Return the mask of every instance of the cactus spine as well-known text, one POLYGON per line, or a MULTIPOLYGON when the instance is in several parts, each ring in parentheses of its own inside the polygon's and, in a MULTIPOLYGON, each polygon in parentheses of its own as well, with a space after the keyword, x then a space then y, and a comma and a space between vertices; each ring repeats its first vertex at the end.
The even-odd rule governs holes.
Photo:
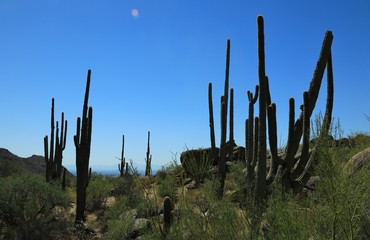
POLYGON ((151 165, 152 155, 150 153, 150 131, 148 131, 147 149, 146 156, 146 163, 145 176, 150 176, 151 174, 151 165))
POLYGON ((91 143, 92 123, 92 116, 93 112, 92 107, 88 107, 88 101, 90 85, 91 71, 92 70, 88 70, 86 87, 84 101, 82 116, 82 127, 81 124, 81 119, 79 116, 77 119, 77 125, 76 134, 74 137, 74 142, 76 150, 76 164, 77 184, 76 188, 77 198, 76 214, 75 223, 82 223, 86 217, 84 216, 86 201, 86 189, 88 185, 91 175, 91 168, 89 168, 90 152, 91 143))
POLYGON ((64 121, 64 114, 62 111, 61 118, 61 122, 60 137, 59 132, 58 120, 56 123, 55 147, 54 144, 54 133, 55 129, 54 120, 54 98, 52 98, 51 115, 51 124, 50 147, 50 154, 49 156, 48 139, 47 134, 44 138, 44 154, 46 166, 46 182, 49 182, 49 180, 53 180, 60 179, 61 177, 63 153, 66 145, 67 127, 67 120, 64 121))
POLYGON ((125 174, 125 166, 126 168, 126 173, 127 171, 127 167, 124 156, 124 143, 125 139, 123 134, 122 137, 122 148, 120 161, 122 162, 119 164, 118 165, 118 169, 120 173, 120 175, 122 178, 125 174))

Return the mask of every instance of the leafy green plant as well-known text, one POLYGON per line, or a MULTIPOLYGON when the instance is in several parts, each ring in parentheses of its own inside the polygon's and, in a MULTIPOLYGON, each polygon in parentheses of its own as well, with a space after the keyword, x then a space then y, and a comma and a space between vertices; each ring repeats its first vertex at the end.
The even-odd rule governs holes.
POLYGON ((157 192, 159 196, 163 198, 167 196, 168 196, 172 199, 174 199, 175 198, 178 185, 174 176, 170 175, 167 175, 164 179, 160 181, 157 187, 157 192))
POLYGON ((87 190, 86 206, 86 210, 91 211, 92 211, 105 208, 106 202, 107 197, 109 196, 114 185, 113 185, 112 181, 109 180, 110 177, 105 176, 93 173, 91 178, 87 190))
POLYGON ((26 174, 18 176, 12 176, 0 179, 0 222, 6 226, 4 235, 6 239, 49 239, 53 236, 60 234, 66 227, 66 222, 60 216, 64 209, 69 206, 69 199, 66 193, 60 190, 60 188, 46 183, 42 177, 34 174, 26 174))
POLYGON ((134 223, 134 219, 130 218, 126 218, 128 219, 116 220, 108 220, 108 230, 105 236, 105 239, 114 240, 129 239, 129 234, 133 227, 134 223))
POLYGON ((184 167, 189 174, 192 178, 198 185, 204 182, 204 181, 210 174, 210 169, 212 166, 213 161, 214 161, 211 155, 204 152, 201 154, 200 159, 197 159, 188 149, 189 155, 189 159, 185 159, 187 160, 183 162, 184 167))

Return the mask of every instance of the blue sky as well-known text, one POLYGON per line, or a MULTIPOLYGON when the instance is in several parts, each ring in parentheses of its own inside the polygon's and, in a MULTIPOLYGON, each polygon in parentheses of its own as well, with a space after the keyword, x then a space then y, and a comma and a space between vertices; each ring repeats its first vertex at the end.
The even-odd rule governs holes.
MULTIPOLYGON (((226 41, 231 38, 231 56, 230 85, 235 90, 235 138, 238 145, 244 145, 244 120, 248 112, 247 90, 253 90, 258 81, 257 70, 257 55, 256 18, 259 13, 265 17, 266 71, 269 77, 272 99, 277 105, 278 136, 281 147, 286 141, 289 97, 294 97, 298 106, 302 103, 302 92, 308 88, 320 50, 326 29, 333 31, 334 41, 332 45, 335 92, 333 116, 339 119, 345 135, 360 131, 370 132, 370 123, 364 115, 370 115, 369 97, 370 81, 370 2, 366 0, 350 1, 292 1, 244 1, 120 0, 36 0, 32 1, 0 0, 0 146, 8 149, 19 156, 25 157, 35 154, 43 155, 43 137, 50 134, 50 115, 51 97, 55 98, 55 117, 59 121, 62 110, 69 124, 67 146, 64 155, 64 164, 73 165, 75 161, 75 149, 72 139, 75 134, 76 118, 81 115, 87 70, 92 69, 90 104, 94 108, 92 145, 90 165, 116 165, 120 154, 122 132, 126 139, 125 153, 126 159, 132 159, 136 165, 144 165, 147 131, 151 130, 151 149, 154 165, 162 165, 172 160, 173 153, 179 153, 186 148, 206 147, 210 145, 209 137, 207 91, 208 83, 213 82, 214 107, 216 126, 216 138, 219 139, 219 97, 222 93, 224 80, 226 41)), ((316 110, 324 110, 326 85, 324 80, 316 110)))

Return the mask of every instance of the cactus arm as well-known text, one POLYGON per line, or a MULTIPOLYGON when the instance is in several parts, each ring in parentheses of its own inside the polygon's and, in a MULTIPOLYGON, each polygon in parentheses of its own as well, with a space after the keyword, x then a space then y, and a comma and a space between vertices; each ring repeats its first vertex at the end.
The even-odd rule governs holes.
POLYGON ((266 184, 269 185, 273 182, 275 176, 280 162, 278 158, 277 141, 277 133, 276 112, 276 105, 273 103, 269 105, 268 110, 268 127, 269 143, 271 154, 271 160, 269 172, 266 180, 266 184))
POLYGON ((299 161, 296 167, 291 173, 289 177, 291 182, 295 181, 303 172, 307 164, 309 157, 309 150, 310 130, 310 125, 309 108, 310 110, 309 101, 309 96, 307 91, 306 90, 303 94, 304 103, 303 108, 303 140, 300 160, 299 161))
POLYGON ((212 84, 213 83, 209 83, 208 88, 208 97, 209 115, 209 119, 210 135, 211 145, 213 161, 214 164, 218 162, 218 154, 216 148, 215 137, 214 124, 213 109, 212 84))
POLYGON ((230 108, 229 112, 230 116, 229 123, 229 144, 228 149, 229 147, 228 157, 231 161, 233 158, 233 150, 235 142, 234 141, 234 90, 232 87, 230 90, 230 108))

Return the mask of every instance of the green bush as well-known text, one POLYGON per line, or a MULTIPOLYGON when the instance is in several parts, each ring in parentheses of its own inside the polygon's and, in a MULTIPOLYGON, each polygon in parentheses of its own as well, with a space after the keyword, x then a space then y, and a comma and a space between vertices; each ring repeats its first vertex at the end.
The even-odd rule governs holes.
POLYGON ((92 211, 96 210, 103 209, 106 207, 106 200, 107 198, 110 194, 114 186, 112 181, 110 180, 112 177, 105 176, 97 174, 93 174, 89 182, 89 184, 87 188, 86 201, 86 210, 88 211, 92 211))
POLYGON ((172 199, 175 199, 176 193, 178 186, 178 185, 174 176, 170 175, 167 175, 164 179, 160 181, 157 187, 157 192, 159 196, 163 198, 167 196, 168 196, 172 199))
POLYGON ((48 239, 60 234, 66 227, 66 223, 60 216, 64 209, 69 206, 69 199, 65 192, 61 191, 60 187, 54 186, 45 182, 43 177, 33 174, 26 174, 18 176, 12 176, 0 179, 0 220, 5 228, 2 233, 6 239, 48 239))
POLYGON ((133 227, 134 223, 134 219, 130 218, 126 218, 128 219, 116 220, 108 220, 108 230, 106 234, 105 235, 105 239, 113 240, 130 239, 129 237, 129 233, 130 233, 133 227))
POLYGON ((212 166, 213 160, 211 155, 204 152, 201 155, 201 159, 197 159, 195 155, 190 153, 190 150, 189 152, 189 157, 185 160, 183 162, 184 167, 189 174, 190 174, 192 178, 196 183, 196 184, 200 184, 203 183, 206 178, 209 177, 210 173, 210 169, 212 166))
POLYGON ((207 240, 220 239, 247 239, 248 228, 246 220, 243 215, 238 213, 239 211, 236 207, 227 200, 218 201, 213 199, 209 199, 205 196, 192 195, 191 199, 188 203, 181 207, 179 215, 182 216, 179 218, 175 217, 168 235, 166 239, 203 239, 207 240))
POLYGON ((370 237, 368 229, 370 222, 369 210, 370 208, 370 193, 368 177, 370 173, 370 169, 366 167, 359 171, 353 172, 343 171, 344 162, 342 158, 343 154, 341 149, 334 149, 328 153, 324 153, 320 156, 320 160, 317 169, 317 173, 321 176, 321 180, 318 185, 316 193, 317 204, 322 207, 319 212, 327 217, 321 217, 326 224, 321 224, 328 227, 324 231, 330 233, 330 237, 338 239, 367 239, 370 237))

